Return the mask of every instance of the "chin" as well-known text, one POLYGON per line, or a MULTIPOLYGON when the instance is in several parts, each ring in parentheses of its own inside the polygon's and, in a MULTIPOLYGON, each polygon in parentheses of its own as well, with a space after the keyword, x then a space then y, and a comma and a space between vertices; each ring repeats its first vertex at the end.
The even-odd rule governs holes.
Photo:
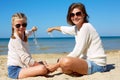
POLYGON ((80 22, 77 22, 73 24, 77 25, 80 24, 78 23, 80 22))
POLYGON ((20 34, 24 34, 24 32, 19 31, 18 33, 20 34))

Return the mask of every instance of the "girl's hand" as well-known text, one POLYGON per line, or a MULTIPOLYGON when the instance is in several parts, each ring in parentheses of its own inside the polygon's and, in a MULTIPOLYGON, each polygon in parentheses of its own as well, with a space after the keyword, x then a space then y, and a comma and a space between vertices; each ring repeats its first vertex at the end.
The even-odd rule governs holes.
POLYGON ((35 31, 37 31, 37 27, 35 26, 33 26, 32 29, 33 33, 35 31))

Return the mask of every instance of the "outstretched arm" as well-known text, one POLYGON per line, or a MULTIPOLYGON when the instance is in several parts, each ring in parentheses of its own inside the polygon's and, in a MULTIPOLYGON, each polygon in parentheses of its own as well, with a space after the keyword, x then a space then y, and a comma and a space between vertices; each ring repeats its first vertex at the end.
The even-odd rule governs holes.
POLYGON ((25 32, 27 36, 29 36, 33 34, 33 32, 37 31, 37 27, 33 26, 31 30, 26 30, 25 32))
POLYGON ((52 32, 54 30, 61 31, 60 26, 56 27, 52 27, 47 29, 47 32, 52 32))

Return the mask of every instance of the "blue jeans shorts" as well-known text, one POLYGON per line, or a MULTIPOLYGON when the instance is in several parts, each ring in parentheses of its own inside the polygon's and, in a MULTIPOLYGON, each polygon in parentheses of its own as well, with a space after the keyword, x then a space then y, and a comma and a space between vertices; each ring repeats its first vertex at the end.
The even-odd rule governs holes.
POLYGON ((19 73, 21 69, 21 67, 17 66, 8 66, 8 77, 15 79, 18 79, 19 73))
POLYGON ((93 62, 94 61, 87 60, 88 66, 88 74, 92 74, 96 72, 104 72, 108 69, 107 68, 106 66, 100 66, 93 62))

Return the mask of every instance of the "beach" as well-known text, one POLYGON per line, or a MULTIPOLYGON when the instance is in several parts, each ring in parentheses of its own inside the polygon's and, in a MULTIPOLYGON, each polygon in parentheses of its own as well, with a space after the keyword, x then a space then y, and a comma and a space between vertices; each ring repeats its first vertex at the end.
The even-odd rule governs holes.
MULTIPOLYGON (((59 69, 56 71, 52 73, 51 73, 47 76, 46 77, 44 76, 28 77, 29 78, 19 79, 22 80, 120 80, 120 75, 119 77, 120 73, 120 50, 108 50, 106 51, 105 51, 107 55, 107 65, 112 66, 110 67, 114 69, 111 69, 110 71, 102 73, 98 72, 90 75, 78 76, 72 76, 64 74, 61 73, 59 69), (113 68, 114 66, 115 68, 113 68)), ((48 64, 52 64, 56 63, 57 59, 61 57, 63 57, 67 55, 67 53, 52 53, 46 54, 42 53, 44 54, 32 54, 32 56, 35 60, 40 61, 42 60, 47 62, 48 64)), ((7 73, 7 64, 6 66, 7 60, 7 55, 0 55, 0 80, 14 80, 10 78, 8 78, 7 73)))

